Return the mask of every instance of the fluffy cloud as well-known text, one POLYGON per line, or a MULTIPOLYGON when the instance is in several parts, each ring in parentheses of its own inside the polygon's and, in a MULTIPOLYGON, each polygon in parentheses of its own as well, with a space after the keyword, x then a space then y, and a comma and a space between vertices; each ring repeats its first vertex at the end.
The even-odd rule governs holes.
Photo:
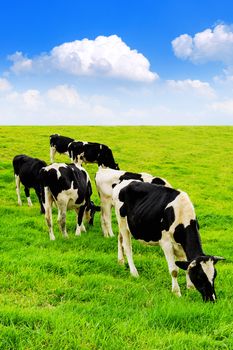
POLYGON ((175 55, 179 58, 183 59, 187 59, 197 63, 201 63, 211 61, 220 61, 226 64, 233 64, 233 27, 228 25, 220 24, 211 29, 207 29, 201 32, 197 33, 192 38, 190 35, 186 34, 181 35, 172 41, 172 45, 175 55))
POLYGON ((65 104, 69 106, 73 106, 76 104, 81 104, 81 99, 78 93, 75 88, 67 86, 68 85, 60 85, 58 86, 54 87, 56 88, 49 89, 47 93, 48 99, 56 103, 65 104))
POLYGON ((223 113, 232 116, 233 114, 233 99, 227 99, 229 100, 225 100, 213 103, 214 104, 210 105, 210 109, 216 112, 223 114, 223 113))
POLYGON ((30 59, 24 56, 21 52, 17 52, 13 55, 8 57, 13 63, 11 70, 17 73, 28 71, 35 71, 46 72, 56 70, 68 73, 77 76, 101 76, 118 78, 136 81, 151 82, 157 79, 158 75, 150 71, 150 64, 146 57, 134 50, 130 49, 117 35, 112 35, 108 37, 104 36, 98 36, 95 40, 83 39, 65 43, 52 49, 49 54, 43 54, 38 57, 30 59))
POLYGON ((11 85, 8 80, 4 78, 0 78, 0 92, 4 92, 9 90, 11 89, 11 85))
POLYGON ((176 80, 178 81, 172 80, 168 80, 167 83, 168 87, 172 88, 174 91, 179 92, 190 92, 202 97, 209 98, 213 98, 215 97, 215 93, 214 91, 208 82, 203 82, 199 80, 195 80, 187 79, 185 80, 176 80))

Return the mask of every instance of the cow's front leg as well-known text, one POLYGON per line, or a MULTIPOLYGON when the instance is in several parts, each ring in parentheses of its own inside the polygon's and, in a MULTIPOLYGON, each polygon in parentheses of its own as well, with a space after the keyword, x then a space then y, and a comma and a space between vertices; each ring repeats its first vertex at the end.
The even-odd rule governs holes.
POLYGON ((47 187, 45 189, 45 217, 49 230, 50 241, 51 240, 55 240, 55 237, 53 231, 52 213, 52 207, 53 199, 51 194, 47 187))
POLYGON ((78 236, 82 235, 81 234, 82 229, 83 231, 83 226, 85 230, 85 228, 82 221, 83 221, 83 217, 85 209, 85 206, 81 206, 80 208, 75 209, 77 214, 77 223, 75 235, 78 236))
POLYGON ((54 163, 54 159, 56 152, 56 148, 52 146, 50 148, 50 157, 51 163, 54 163))
POLYGON ((118 238, 118 263, 122 265, 125 263, 124 258, 123 243, 123 238, 120 232, 119 231, 118 238))
POLYGON ((132 246, 131 241, 131 234, 128 229, 127 226, 125 219, 121 219, 121 221, 119 227, 123 240, 123 248, 127 258, 128 263, 130 270, 131 275, 135 277, 138 277, 139 275, 133 260, 132 246))
POLYGON ((188 272, 187 270, 186 273, 186 285, 187 289, 195 289, 195 287, 191 280, 190 279, 188 272))
POLYGON ((171 276, 172 280, 172 292, 178 296, 180 297, 181 295, 180 289, 177 278, 178 274, 178 268, 175 263, 175 260, 174 251, 170 235, 170 233, 166 231, 162 231, 162 237, 159 243, 164 253, 165 257, 167 261, 169 272, 171 276))
POLYGON ((16 192, 18 201, 18 205, 21 206, 22 206, 22 203, 20 195, 20 180, 19 175, 15 175, 16 188, 16 192))
POLYGON ((27 199, 28 205, 29 206, 30 206, 31 208, 32 204, 30 196, 30 189, 28 187, 24 187, 25 194, 27 199))

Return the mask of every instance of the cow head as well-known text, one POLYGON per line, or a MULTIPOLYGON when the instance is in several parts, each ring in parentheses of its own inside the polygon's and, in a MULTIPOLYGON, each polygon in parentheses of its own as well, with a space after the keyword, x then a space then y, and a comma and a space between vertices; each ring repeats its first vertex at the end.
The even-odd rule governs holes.
POLYGON ((96 206, 93 201, 89 201, 91 202, 86 206, 84 216, 86 221, 91 225, 93 225, 95 213, 100 211, 100 206, 96 206))
POLYGON ((204 301, 216 301, 216 295, 214 287, 214 281, 217 274, 216 270, 214 265, 220 260, 225 260, 224 258, 215 256, 200 256, 190 261, 176 261, 176 265, 182 269, 187 270, 189 276, 191 281, 195 287, 201 294, 204 301))

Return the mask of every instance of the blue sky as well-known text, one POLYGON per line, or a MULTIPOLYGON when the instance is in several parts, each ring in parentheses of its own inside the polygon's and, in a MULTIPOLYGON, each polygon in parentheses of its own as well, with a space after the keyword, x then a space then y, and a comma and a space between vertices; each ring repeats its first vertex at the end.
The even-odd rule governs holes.
POLYGON ((80 1, 68 0, 10 1, 0 3, 0 124, 28 124, 113 125, 117 124, 130 125, 138 124, 161 125, 233 125, 233 5, 231 0, 213 1, 206 0, 123 1, 80 1))

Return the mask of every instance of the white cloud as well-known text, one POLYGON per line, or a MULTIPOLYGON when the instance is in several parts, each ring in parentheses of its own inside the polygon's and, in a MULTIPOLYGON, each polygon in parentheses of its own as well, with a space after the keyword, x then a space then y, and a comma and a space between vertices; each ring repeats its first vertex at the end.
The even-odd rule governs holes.
POLYGON ((233 99, 229 99, 225 100, 216 102, 211 105, 210 104, 210 109, 216 112, 223 114, 223 113, 229 115, 233 117, 233 99))
POLYGON ((150 71, 150 64, 146 57, 134 50, 130 49, 117 35, 112 35, 108 37, 104 36, 98 36, 95 40, 83 39, 65 43, 52 49, 49 54, 42 54, 38 57, 30 59, 24 56, 21 52, 17 52, 13 55, 8 57, 13 63, 11 70, 17 73, 28 71, 45 72, 56 70, 77 76, 98 76, 111 77, 136 81, 147 82, 151 82, 157 79, 158 75, 150 71))
POLYGON ((26 71, 30 71, 32 68, 33 61, 32 60, 25 57, 24 57, 22 52, 18 52, 18 50, 15 54, 11 55, 8 56, 8 59, 13 62, 13 66, 11 68, 12 71, 16 73, 18 73, 22 71, 24 72, 26 71))
POLYGON ((11 89, 11 85, 8 80, 4 78, 0 78, 0 92, 4 92, 9 90, 11 89))
POLYGON ((213 89, 208 82, 203 82, 199 80, 195 80, 188 79, 184 80, 168 80, 167 83, 168 87, 172 88, 174 91, 179 92, 190 92, 202 97, 210 98, 214 98, 215 97, 215 93, 213 89))
POLYGON ((47 95, 50 100, 61 104, 65 104, 69 106, 73 106, 76 104, 80 104, 81 102, 80 96, 79 95, 75 88, 71 87, 70 87, 67 85, 60 85, 48 90, 47 95))
POLYGON ((201 32, 197 33, 192 38, 190 35, 186 34, 181 35, 173 40, 172 44, 175 55, 179 58, 183 59, 187 59, 197 63, 201 63, 211 61, 218 61, 222 62, 226 64, 233 64, 233 27, 228 25, 220 24, 211 29, 209 28, 201 32))

